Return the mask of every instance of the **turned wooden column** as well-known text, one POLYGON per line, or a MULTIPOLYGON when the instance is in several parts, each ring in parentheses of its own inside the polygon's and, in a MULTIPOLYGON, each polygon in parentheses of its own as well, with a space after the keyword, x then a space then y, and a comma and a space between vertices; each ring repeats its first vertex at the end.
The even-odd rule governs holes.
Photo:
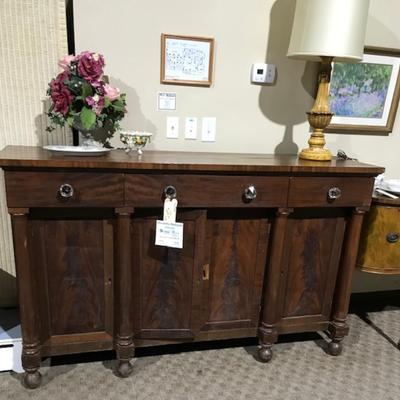
POLYGON ((328 349, 329 354, 336 356, 340 354, 342 350, 342 340, 349 333, 349 328, 346 321, 347 319, 351 290, 352 278, 355 267, 361 230, 364 215, 368 208, 355 208, 349 221, 343 246, 343 251, 338 273, 332 309, 332 317, 328 329, 332 340, 329 344, 328 349))
POLYGON ((294 210, 283 208, 277 210, 276 218, 273 225, 273 229, 271 241, 273 244, 269 257, 270 261, 265 275, 264 294, 262 306, 260 325, 258 330, 258 334, 260 342, 260 347, 258 351, 258 355, 261 361, 266 362, 272 360, 272 346, 277 341, 278 335, 276 325, 280 317, 278 314, 279 307, 278 306, 278 301, 280 293, 282 264, 285 245, 285 233, 289 214, 294 210))
POLYGON ((8 209, 11 215, 13 232, 13 238, 18 285, 18 289, 20 313, 23 346, 22 347, 22 365, 25 371, 24 379, 24 383, 27 388, 33 389, 39 386, 41 382, 41 375, 39 371, 41 360, 40 335, 39 337, 40 327, 38 318, 39 312, 36 294, 36 277, 30 261, 28 225, 28 220, 29 208, 20 209, 8 209))
POLYGON ((117 218, 116 252, 115 275, 115 335, 114 333, 117 358, 117 372, 120 377, 128 377, 132 371, 132 365, 130 361, 134 356, 133 329, 132 304, 132 277, 131 254, 131 241, 130 232, 131 216, 133 213, 133 208, 119 208, 115 210, 117 218))

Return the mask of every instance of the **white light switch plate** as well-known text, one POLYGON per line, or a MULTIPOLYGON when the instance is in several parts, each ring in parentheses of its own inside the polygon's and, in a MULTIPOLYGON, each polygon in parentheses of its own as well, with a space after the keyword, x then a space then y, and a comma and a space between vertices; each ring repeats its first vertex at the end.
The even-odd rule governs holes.
POLYGON ((186 117, 185 120, 185 139, 197 139, 197 118, 195 117, 186 117))
POLYGON ((166 137, 169 138, 173 138, 175 139, 179 137, 179 117, 167 117, 166 137))
POLYGON ((216 118, 214 117, 206 117, 202 118, 202 141, 207 142, 214 142, 216 139, 216 118))

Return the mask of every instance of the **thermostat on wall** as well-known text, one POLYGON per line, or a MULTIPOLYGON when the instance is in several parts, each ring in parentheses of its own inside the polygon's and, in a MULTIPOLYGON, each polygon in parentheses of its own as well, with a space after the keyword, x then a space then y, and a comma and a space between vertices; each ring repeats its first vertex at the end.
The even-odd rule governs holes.
POLYGON ((270 84, 274 83, 276 71, 276 66, 272 64, 260 63, 255 63, 252 65, 251 74, 251 81, 252 83, 263 84, 270 84))

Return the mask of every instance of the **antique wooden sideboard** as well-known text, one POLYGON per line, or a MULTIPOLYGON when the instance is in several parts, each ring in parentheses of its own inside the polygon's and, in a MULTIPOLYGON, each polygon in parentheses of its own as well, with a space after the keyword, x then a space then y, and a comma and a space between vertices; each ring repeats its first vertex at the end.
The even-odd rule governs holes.
POLYGON ((260 341, 259 358, 268 362, 272 356, 271 348, 281 333, 328 330, 330 334, 329 353, 335 356, 340 353, 342 340, 348 332, 346 321, 352 277, 363 217, 370 205, 374 176, 383 172, 382 168, 351 161, 312 162, 299 160, 296 156, 188 153, 180 152, 145 152, 141 160, 116 150, 103 157, 57 157, 38 147, 9 146, 0 152, 0 165, 5 171, 7 204, 12 221, 23 337, 23 362, 26 386, 36 388, 42 380, 39 371, 41 357, 80 352, 115 349, 117 356, 117 372, 122 376, 129 375, 135 347, 175 343, 258 336, 260 341), (175 193, 178 203, 177 221, 184 223, 183 249, 156 246, 154 242, 156 220, 161 219, 165 190, 175 193))

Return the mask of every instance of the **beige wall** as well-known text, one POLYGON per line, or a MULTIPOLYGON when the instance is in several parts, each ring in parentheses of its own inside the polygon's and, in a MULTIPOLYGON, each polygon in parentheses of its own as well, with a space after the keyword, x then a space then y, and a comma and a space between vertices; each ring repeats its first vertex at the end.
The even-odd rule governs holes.
MULTIPOLYGON (((183 1, 179 0, 157 1, 120 0, 112 5, 106 0, 75 0, 75 32, 77 51, 86 50, 99 51, 105 55, 107 64, 106 70, 112 81, 127 93, 129 113, 124 122, 125 128, 151 131, 156 134, 151 147, 155 149, 170 150, 271 153, 294 153, 305 145, 309 134, 304 112, 311 107, 317 65, 287 59, 286 55, 295 0, 221 0, 183 1), (168 33, 214 37, 216 41, 214 83, 211 88, 203 88, 163 85, 159 84, 160 52, 160 33, 168 33), (215 143, 183 140, 183 120, 184 116, 217 117, 217 139, 215 143), (278 76, 275 86, 260 87, 249 83, 249 73, 252 62, 265 61, 278 65, 278 76), (156 107, 156 91, 176 91, 178 108, 175 112, 157 112, 156 107), (166 115, 181 116, 180 139, 165 139, 166 115)), ((362 161, 384 165, 389 177, 400 177, 400 117, 398 117, 393 132, 389 136, 327 134, 327 146, 334 152, 340 148, 362 161)), ((372 45, 400 48, 400 2, 396 0, 371 0, 371 4, 366 43, 372 45)), ((400 277, 372 277, 358 273, 355 280, 355 290, 372 290, 400 288, 400 277)))

